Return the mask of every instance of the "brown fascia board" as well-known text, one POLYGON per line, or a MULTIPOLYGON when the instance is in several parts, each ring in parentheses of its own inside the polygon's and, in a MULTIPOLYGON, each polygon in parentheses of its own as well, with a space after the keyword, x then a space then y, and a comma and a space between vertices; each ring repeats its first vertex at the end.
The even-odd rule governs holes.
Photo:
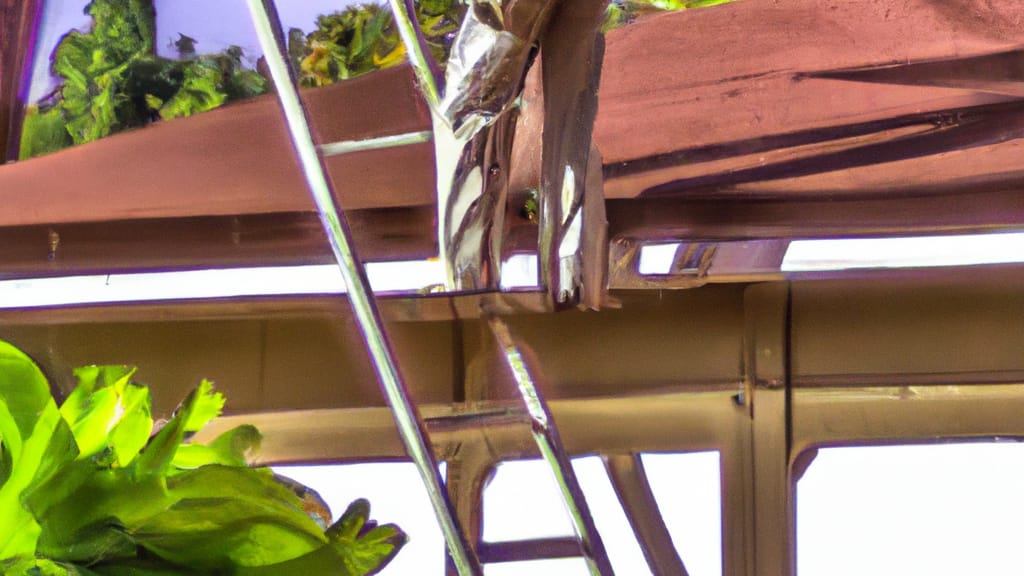
MULTIPOLYGON (((0 226, 48 225, 156 218, 262 214, 286 212, 312 212, 314 208, 295 158, 279 105, 271 94, 188 118, 118 134, 91 144, 0 167, 0 226)), ((401 66, 328 87, 302 92, 320 143, 376 137, 430 129, 429 115, 415 90, 409 68, 401 66)), ((326 160, 342 205, 351 210, 432 205, 434 197, 432 147, 430 143, 333 157, 326 160)))
MULTIPOLYGON (((0 227, 0 278, 55 276, 177 269, 316 264, 334 263, 319 217, 310 211, 284 213, 168 218, 5 227, 0 227)), ((432 205, 349 211, 348 220, 360 258, 374 261, 426 259, 436 255, 436 239, 433 231, 434 211, 432 205)))

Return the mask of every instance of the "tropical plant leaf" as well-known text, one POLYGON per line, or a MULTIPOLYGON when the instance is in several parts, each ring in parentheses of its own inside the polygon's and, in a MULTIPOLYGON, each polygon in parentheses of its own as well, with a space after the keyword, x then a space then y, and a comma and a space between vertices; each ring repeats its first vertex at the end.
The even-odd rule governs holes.
POLYGON ((0 489, 0 559, 34 554, 37 540, 41 528, 35 518, 22 504, 23 495, 35 483, 45 482, 59 471, 60 467, 76 457, 77 451, 67 423, 62 419, 49 390, 49 385, 39 368, 24 353, 7 343, 0 341, 0 443, 4 452, 3 463, 3 482, 0 489))
POLYGON ((61 415, 70 425, 78 447, 80 458, 89 458, 109 446, 111 429, 118 424, 124 412, 121 397, 134 371, 124 366, 89 366, 76 369, 75 374, 78 380, 78 385, 60 407, 61 415))
POLYGON ((354 574, 372 574, 376 572, 394 556, 406 542, 406 535, 396 526, 391 524, 380 526, 369 520, 370 512, 370 503, 363 498, 353 502, 335 525, 328 529, 327 534, 332 548, 338 552, 350 572, 354 574))
POLYGON ((218 465, 208 465, 168 478, 168 494, 175 503, 167 511, 146 520, 138 528, 129 527, 137 542, 158 556, 179 565, 215 570, 225 570, 227 566, 257 566, 282 562, 304 555, 322 546, 327 540, 322 529, 302 510, 302 499, 276 480, 270 470, 218 465))
POLYGON ((377 526, 375 522, 369 521, 369 503, 364 500, 357 500, 351 504, 343 515, 327 532, 328 543, 313 552, 290 561, 275 565, 239 568, 236 576, 269 576, 279 574, 336 574, 340 576, 363 576, 379 572, 407 542, 407 536, 395 525, 377 526))
POLYGON ((135 469, 137 474, 166 474, 187 433, 198 431, 220 413, 225 401, 223 395, 214 391, 212 383, 204 379, 197 388, 191 392, 177 409, 173 418, 156 435, 139 457, 135 469))
POLYGON ((76 478, 67 485, 60 485, 63 497, 56 501, 46 501, 41 493, 28 503, 38 517, 43 529, 38 540, 38 553, 44 556, 89 564, 127 556, 122 545, 124 535, 130 535, 130 527, 140 525, 152 516, 162 513, 174 503, 167 493, 165 479, 158 475, 147 475, 137 478, 132 469, 114 469, 98 466, 88 461, 76 461, 71 471, 86 470, 84 478, 76 478))
POLYGON ((259 449, 262 437, 258 430, 252 425, 243 425, 225 432, 208 444, 183 444, 177 449, 173 462, 174 467, 181 470, 192 469, 211 464, 220 464, 232 466, 247 466, 250 459, 259 449))
POLYGON ((315 514, 306 509, 314 492, 293 482, 282 482, 267 468, 248 468, 247 461, 260 442, 259 432, 252 426, 235 427, 205 446, 183 443, 187 434, 200 429, 223 410, 224 398, 205 380, 187 396, 172 418, 143 449, 152 426, 148 389, 132 381, 134 369, 121 366, 93 366, 77 369, 78 385, 59 409, 42 374, 26 355, 0 340, 0 573, 7 575, 156 576, 243 574, 292 574, 292 567, 313 574, 369 575, 387 563, 404 542, 404 535, 395 527, 377 527, 368 520, 368 505, 354 506, 338 524, 325 531, 320 516, 331 517, 317 497, 315 514))
POLYGON ((39 368, 27 355, 8 343, 0 341, 0 397, 9 412, 9 417, 0 421, 0 440, 13 454, 16 459, 19 455, 21 442, 29 437, 36 424, 39 414, 53 401, 47 380, 39 368))

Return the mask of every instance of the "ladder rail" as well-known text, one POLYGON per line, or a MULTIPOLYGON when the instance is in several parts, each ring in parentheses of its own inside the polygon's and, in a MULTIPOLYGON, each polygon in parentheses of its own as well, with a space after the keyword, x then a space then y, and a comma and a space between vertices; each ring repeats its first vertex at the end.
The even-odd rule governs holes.
POLYGON ((531 432, 542 456, 553 474, 567 508, 585 560, 592 576, 610 576, 614 574, 605 548, 582 490, 547 403, 538 388, 527 364, 526 358, 513 338, 507 325, 501 318, 491 313, 487 313, 487 321, 501 351, 502 355, 516 382, 517 389, 531 421, 531 432))
POLYGON ((295 74, 287 62, 283 31, 273 0, 247 0, 254 25, 270 71, 300 165, 336 260, 348 288, 348 296, 383 391, 390 407, 403 442, 421 477, 447 543, 449 552, 460 576, 480 576, 482 572, 479 563, 462 530, 444 486, 425 424, 408 391, 383 324, 363 263, 357 256, 344 212, 338 204, 321 155, 313 139, 306 110, 301 104, 295 74))

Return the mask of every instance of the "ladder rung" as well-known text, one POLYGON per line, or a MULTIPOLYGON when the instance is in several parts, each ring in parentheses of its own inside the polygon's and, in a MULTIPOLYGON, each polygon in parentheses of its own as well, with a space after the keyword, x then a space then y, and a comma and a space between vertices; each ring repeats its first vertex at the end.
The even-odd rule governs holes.
POLYGON ((579 540, 570 537, 530 540, 501 542, 493 543, 481 542, 478 546, 478 555, 483 563, 493 563, 578 557, 582 556, 579 540))

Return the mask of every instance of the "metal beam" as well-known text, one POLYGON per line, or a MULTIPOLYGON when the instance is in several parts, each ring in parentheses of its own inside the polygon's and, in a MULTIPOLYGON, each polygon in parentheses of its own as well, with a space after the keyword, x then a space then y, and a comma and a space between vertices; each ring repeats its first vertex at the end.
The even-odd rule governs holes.
POLYGON ((788 359, 789 287, 787 283, 756 284, 748 288, 745 297, 746 332, 744 340, 745 375, 752 418, 750 430, 752 467, 749 479, 752 494, 753 566, 752 575, 768 574, 786 576, 794 574, 795 553, 792 488, 789 476, 789 456, 790 452, 788 359))
POLYGON ((647 477, 639 453, 610 455, 604 458, 605 466, 617 495, 624 509, 650 568, 654 576, 688 576, 688 572, 673 543, 660 511, 647 477))

